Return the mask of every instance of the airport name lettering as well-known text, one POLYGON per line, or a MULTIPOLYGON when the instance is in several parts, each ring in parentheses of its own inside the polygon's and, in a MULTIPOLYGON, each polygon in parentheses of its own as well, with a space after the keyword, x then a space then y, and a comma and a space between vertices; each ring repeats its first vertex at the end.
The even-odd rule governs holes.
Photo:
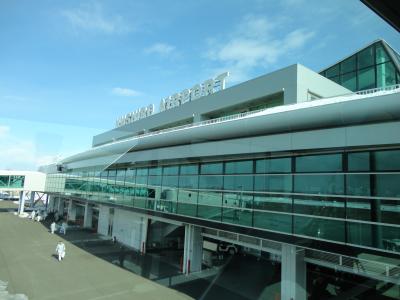
MULTIPOLYGON (((160 105, 159 112, 165 111, 172 108, 177 107, 188 102, 189 102, 225 89, 225 79, 229 76, 229 72, 224 72, 213 79, 209 79, 205 81, 201 84, 195 84, 192 88, 183 90, 182 92, 174 94, 174 95, 164 98, 160 101, 160 105)), ((122 116, 116 120, 116 127, 120 127, 134 122, 141 119, 145 118, 154 114, 155 108, 154 104, 152 104, 141 108, 122 116)))
POLYGON ((127 114, 117 119, 116 123, 116 127, 118 127, 129 124, 136 121, 140 119, 146 118, 154 113, 154 104, 151 104, 146 107, 143 107, 127 114))
POLYGON ((164 98, 160 101, 160 112, 165 111, 172 108, 177 107, 190 101, 193 101, 204 96, 206 96, 218 91, 225 89, 225 79, 229 76, 229 72, 224 72, 216 77, 215 79, 209 79, 205 81, 201 84, 195 84, 192 88, 183 90, 182 92, 174 94, 168 97, 164 98))

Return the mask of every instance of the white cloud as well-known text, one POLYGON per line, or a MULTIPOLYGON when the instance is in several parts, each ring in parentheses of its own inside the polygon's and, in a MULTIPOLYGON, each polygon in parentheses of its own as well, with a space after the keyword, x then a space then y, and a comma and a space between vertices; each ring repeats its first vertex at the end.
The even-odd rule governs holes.
POLYGON ((280 27, 284 26, 279 22, 271 22, 266 18, 247 14, 237 26, 232 35, 226 40, 217 41, 212 41, 209 46, 209 51, 205 54, 208 59, 218 64, 217 70, 225 69, 231 71, 230 81, 235 82, 242 81, 249 78, 253 70, 258 67, 267 68, 274 65, 280 58, 293 52, 301 49, 314 35, 314 31, 308 31, 304 28, 300 28, 292 31, 286 32, 280 27))
POLYGON ((174 46, 164 43, 156 43, 151 46, 145 49, 144 52, 148 54, 156 54, 162 56, 167 56, 171 55, 175 53, 176 49, 174 46))
POLYGON ((120 96, 127 96, 132 97, 141 95, 141 93, 135 90, 127 88, 116 87, 112 89, 112 94, 120 96))
POLYGON ((107 34, 122 33, 130 32, 133 28, 127 24, 121 15, 115 14, 106 14, 101 4, 94 2, 83 4, 78 7, 74 9, 67 10, 63 10, 61 13, 69 22, 75 30, 80 30, 103 33, 107 34))
POLYGON ((58 156, 46 155, 41 155, 37 153, 37 145, 33 140, 29 139, 20 139, 11 134, 11 130, 9 126, 0 125, 0 136, 2 145, 0 148, 0 169, 27 170, 37 170, 39 166, 45 164, 49 163, 54 162, 58 159, 58 156))

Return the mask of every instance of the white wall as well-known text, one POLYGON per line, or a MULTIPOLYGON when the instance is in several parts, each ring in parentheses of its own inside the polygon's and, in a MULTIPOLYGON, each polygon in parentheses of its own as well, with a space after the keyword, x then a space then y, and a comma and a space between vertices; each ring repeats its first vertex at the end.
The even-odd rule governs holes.
POLYGON ((117 239, 120 242, 139 250, 141 246, 142 240, 146 238, 143 235, 143 226, 147 226, 146 219, 142 216, 133 212, 125 210, 119 209, 115 209, 113 229, 113 234, 117 239))

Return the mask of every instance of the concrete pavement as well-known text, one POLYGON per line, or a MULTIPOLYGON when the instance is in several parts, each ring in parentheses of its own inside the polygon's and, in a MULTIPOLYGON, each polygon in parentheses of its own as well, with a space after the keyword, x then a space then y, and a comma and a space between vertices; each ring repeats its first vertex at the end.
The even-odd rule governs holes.
POLYGON ((164 299, 193 299, 188 296, 177 291, 164 287, 125 270, 96 257, 56 235, 51 235, 46 227, 39 223, 26 219, 22 219, 8 212, 0 212, 0 281, 8 282, 8 291, 12 294, 26 294, 30 300, 71 299, 79 300, 122 299, 164 299), (53 255, 58 240, 63 240, 66 245, 67 254, 64 261, 58 262, 53 255))

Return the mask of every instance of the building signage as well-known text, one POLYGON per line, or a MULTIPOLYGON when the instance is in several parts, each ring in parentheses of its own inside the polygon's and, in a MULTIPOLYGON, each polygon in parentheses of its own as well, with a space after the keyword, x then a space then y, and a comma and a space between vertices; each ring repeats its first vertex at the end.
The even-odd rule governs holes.
MULTIPOLYGON (((229 76, 229 72, 224 72, 213 79, 209 79, 205 81, 201 84, 195 84, 192 88, 183 90, 182 92, 174 94, 171 96, 164 98, 160 101, 159 112, 165 111, 172 108, 177 107, 188 102, 193 101, 200 98, 214 93, 221 90, 225 89, 225 79, 229 76)), ((141 108, 133 112, 131 112, 117 119, 116 123, 116 127, 123 126, 144 118, 148 117, 154 113, 154 104, 149 105, 149 106, 141 108)))
POLYGON ((229 72, 224 72, 216 77, 215 79, 209 79, 205 81, 201 84, 196 84, 190 89, 186 89, 179 93, 174 94, 171 96, 165 98, 160 101, 160 112, 179 106, 187 102, 196 100, 196 99, 212 94, 217 91, 225 89, 225 79, 229 76, 229 72))

